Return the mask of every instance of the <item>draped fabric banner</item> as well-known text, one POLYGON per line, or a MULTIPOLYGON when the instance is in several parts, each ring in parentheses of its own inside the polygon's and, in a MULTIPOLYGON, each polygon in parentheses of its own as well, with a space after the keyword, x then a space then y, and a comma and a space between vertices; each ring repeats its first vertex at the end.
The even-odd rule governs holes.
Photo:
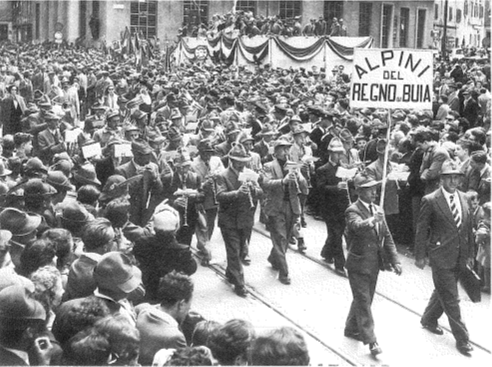
POLYGON ((295 68, 303 67, 308 68, 314 66, 325 67, 328 73, 334 66, 343 65, 348 67, 350 72, 354 56, 354 49, 359 48, 366 49, 371 48, 373 41, 371 37, 277 37, 262 36, 231 38, 222 35, 212 39, 183 38, 176 49, 175 54, 175 61, 179 63, 186 62, 192 62, 203 59, 194 54, 197 48, 202 50, 206 47, 209 56, 212 60, 242 65, 252 69, 257 65, 269 63, 272 67, 295 68))

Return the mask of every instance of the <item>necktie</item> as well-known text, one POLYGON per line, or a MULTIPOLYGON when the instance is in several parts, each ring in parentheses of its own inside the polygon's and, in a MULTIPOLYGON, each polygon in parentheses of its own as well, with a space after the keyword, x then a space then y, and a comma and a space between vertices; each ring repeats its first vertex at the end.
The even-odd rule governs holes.
POLYGON ((451 209, 455 223, 459 229, 461 225, 461 219, 456 203, 454 199, 454 195, 453 195, 451 196, 450 197, 450 203, 451 209))

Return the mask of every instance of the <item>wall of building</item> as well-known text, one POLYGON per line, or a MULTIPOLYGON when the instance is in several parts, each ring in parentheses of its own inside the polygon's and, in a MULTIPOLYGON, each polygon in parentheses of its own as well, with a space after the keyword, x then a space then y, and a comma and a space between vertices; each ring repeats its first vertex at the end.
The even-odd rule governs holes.
MULTIPOLYGON (((416 47, 416 25, 417 9, 422 8, 426 10, 426 20, 423 47, 428 49, 432 44, 431 30, 434 24, 434 0, 406 1, 378 1, 362 0, 360 1, 345 1, 343 5, 343 18, 347 27, 348 36, 359 36, 359 7, 361 2, 369 2, 373 3, 372 10, 370 34, 374 39, 374 46, 379 48, 381 40, 381 28, 382 8, 383 4, 393 4, 393 20, 391 24, 389 47, 399 47, 400 8, 407 6, 410 10, 408 47, 416 47)), ((52 40, 56 22, 64 23, 64 36, 70 42, 74 42, 80 35, 79 0, 37 0, 41 5, 42 12, 40 32, 42 41, 46 39, 52 40)), ((130 27, 130 1, 124 0, 109 0, 100 2, 100 40, 105 40, 109 44, 119 39, 126 26, 130 27)), ((162 47, 175 41, 178 30, 182 25, 183 19, 183 2, 176 0, 160 0, 158 4, 157 17, 157 36, 162 47)), ((325 2, 321 0, 304 0, 302 4, 302 25, 307 24, 311 18, 317 19, 323 15, 325 2)), ((277 15, 279 11, 280 0, 271 1, 257 1, 257 14, 267 16, 277 15)), ((209 4, 209 19, 215 14, 225 14, 233 8, 234 0, 221 1, 211 0, 209 4)), ((88 22, 92 13, 92 1, 87 1, 87 22, 88 22)), ((90 27, 87 23, 86 39, 91 41, 90 27)), ((461 2, 464 0, 450 0, 450 2, 461 2)), ((470 20, 472 26, 475 20, 470 20)))
MULTIPOLYGON (((448 0, 448 14, 447 31, 449 48, 452 43, 454 47, 460 47, 463 45, 470 46, 481 47, 481 42, 486 35, 485 30, 485 17, 487 13, 487 0, 448 0), (471 4, 477 4, 478 8, 477 15, 472 9, 471 4), (461 13, 461 19, 458 19, 457 14, 459 10, 461 13), (465 16, 465 5, 469 6, 465 16), (483 10, 481 13, 480 6, 483 10), (450 15, 452 12, 452 18, 450 15)), ((443 35, 444 19, 444 12, 445 0, 436 0, 435 3, 437 11, 437 17, 434 18, 434 31, 438 32, 441 36, 443 35)))
POLYGON ((0 32, 2 32, 0 35, 0 39, 12 39, 12 18, 11 5, 9 1, 0 1, 0 32))

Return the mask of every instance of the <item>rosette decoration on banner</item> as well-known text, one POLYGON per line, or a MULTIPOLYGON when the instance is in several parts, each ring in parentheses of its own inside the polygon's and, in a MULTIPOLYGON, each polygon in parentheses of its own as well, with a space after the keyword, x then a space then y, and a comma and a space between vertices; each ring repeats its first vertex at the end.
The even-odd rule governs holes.
MULTIPOLYGON (((182 38, 175 52, 175 62, 193 62, 201 59, 196 54, 198 47, 207 47, 210 59, 214 62, 223 62, 227 64, 243 65, 251 67, 262 64, 268 63, 275 67, 308 67, 313 65, 329 67, 342 64, 347 66, 351 64, 355 48, 370 48, 374 40, 370 37, 277 37, 261 36, 232 38, 220 35, 213 39, 182 38)), ((203 56, 203 51, 198 54, 203 56)))

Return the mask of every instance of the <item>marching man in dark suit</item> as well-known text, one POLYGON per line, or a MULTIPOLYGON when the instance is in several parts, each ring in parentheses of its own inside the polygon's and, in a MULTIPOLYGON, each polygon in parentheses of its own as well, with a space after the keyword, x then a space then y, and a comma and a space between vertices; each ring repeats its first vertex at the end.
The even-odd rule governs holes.
POLYGON ((359 198, 355 203, 349 206, 345 213, 347 232, 347 245, 348 251, 346 265, 350 285, 353 295, 353 299, 345 327, 345 336, 361 341, 365 344, 369 344, 370 353, 375 356, 383 352, 377 342, 374 330, 374 323, 371 308, 377 282, 378 275, 380 270, 393 270, 398 275, 402 274, 402 270, 393 239, 385 221, 382 209, 374 204, 377 197, 377 188, 380 183, 365 175, 359 174, 353 179, 359 198))
POLYGON ((249 259, 248 252, 249 241, 254 223, 254 215, 259 198, 263 193, 257 182, 251 181, 240 181, 239 177, 241 173, 255 173, 246 168, 247 163, 251 160, 251 156, 240 143, 237 143, 228 154, 229 162, 228 168, 219 174, 216 179, 217 185, 217 200, 219 203, 218 226, 219 226, 225 243, 227 255, 227 264, 226 277, 235 287, 235 293, 242 297, 246 296, 247 292, 244 285, 244 274, 242 264, 249 265, 249 261, 244 260, 249 259))
POLYGON ((423 197, 417 226, 415 246, 415 265, 422 270, 427 263, 427 256, 429 259, 435 288, 423 315, 421 319, 422 326, 434 334, 442 335, 443 331, 438 324, 438 320, 444 312, 448 317, 451 329, 456 341, 456 347, 463 354, 468 355, 473 349, 470 343, 467 329, 461 317, 457 284, 461 271, 467 264, 471 266, 473 262, 474 252, 474 245, 472 227, 472 217, 468 200, 465 195, 457 189, 460 183, 462 173, 455 162, 448 160, 443 163, 441 173, 441 188, 423 197))
POLYGON ((347 181, 337 177, 337 171, 342 165, 341 158, 345 152, 344 148, 339 138, 335 138, 330 141, 328 148, 329 156, 328 162, 317 169, 316 173, 317 179, 316 181, 319 189, 322 194, 322 199, 321 212, 327 228, 327 238, 320 254, 326 262, 335 264, 335 270, 340 276, 345 276, 345 259, 342 244, 342 239, 345 228, 345 220, 344 213, 349 204, 347 181))

